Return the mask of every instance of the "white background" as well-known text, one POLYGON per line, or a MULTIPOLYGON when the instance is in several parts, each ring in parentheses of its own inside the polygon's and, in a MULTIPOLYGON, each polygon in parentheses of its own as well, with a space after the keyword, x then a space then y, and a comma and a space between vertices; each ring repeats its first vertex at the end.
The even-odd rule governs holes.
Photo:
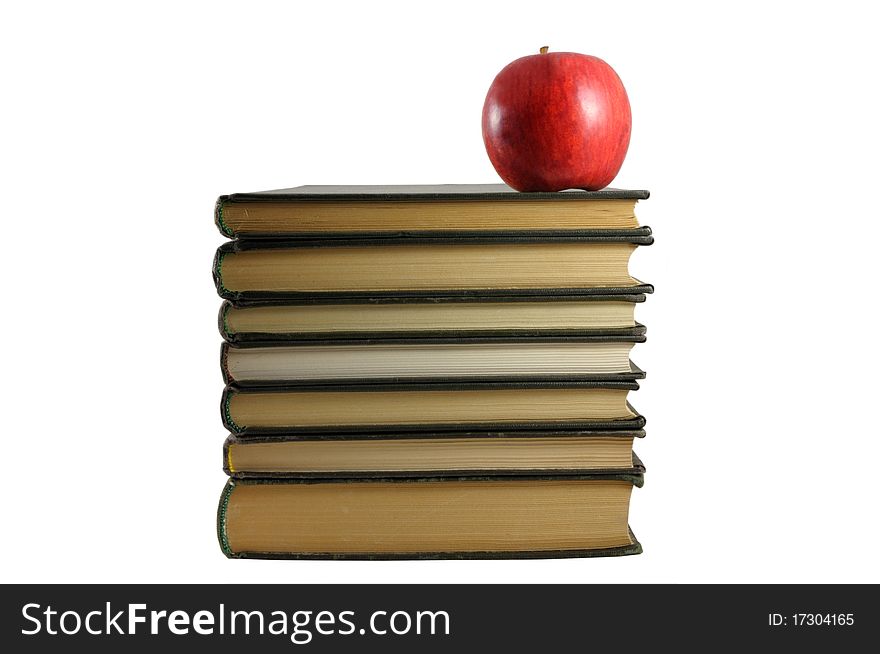
POLYGON ((376 2, 125 3, 5 3, 0 15, 2 204, 2 520, 0 576, 4 582, 862 582, 878 582, 876 367, 878 126, 876 28, 863 3, 707 3, 481 2, 393 5, 376 2), (629 155, 614 186, 651 189, 639 218, 654 229, 657 243, 636 253, 631 270, 658 290, 637 313, 650 335, 633 357, 650 374, 633 402, 648 419, 648 436, 638 447, 648 467, 645 488, 634 492, 631 521, 646 554, 607 560, 420 562, 278 562, 226 560, 215 541, 215 506, 222 487, 218 305, 209 270, 214 249, 222 242, 211 220, 217 195, 305 184, 498 182, 481 143, 480 114, 487 87, 503 65, 544 45, 601 56, 616 69, 628 89, 635 121, 629 155))

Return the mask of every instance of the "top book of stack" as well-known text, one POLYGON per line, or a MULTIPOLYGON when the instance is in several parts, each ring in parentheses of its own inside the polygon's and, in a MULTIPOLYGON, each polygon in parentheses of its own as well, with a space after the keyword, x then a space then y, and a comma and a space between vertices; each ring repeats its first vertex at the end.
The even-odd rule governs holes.
POLYGON ((651 228, 639 226, 634 210, 637 200, 649 198, 649 191, 606 188, 599 191, 572 190, 549 193, 520 193, 502 184, 480 185, 376 186, 303 186, 287 189, 220 196, 216 204, 215 221, 223 236, 239 239, 380 238, 397 237, 440 238, 491 237, 497 235, 543 238, 550 237, 588 237, 592 240, 612 240, 644 245, 652 243, 651 228))

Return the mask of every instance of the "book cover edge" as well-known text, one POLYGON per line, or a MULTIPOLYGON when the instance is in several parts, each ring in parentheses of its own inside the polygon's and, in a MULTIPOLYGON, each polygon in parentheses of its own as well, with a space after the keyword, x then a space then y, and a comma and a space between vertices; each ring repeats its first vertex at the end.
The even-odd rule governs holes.
POLYGON ((231 559, 290 560, 337 560, 370 561, 423 560, 498 560, 533 559, 602 558, 638 555, 644 553, 640 542, 631 534, 632 544, 607 548, 560 550, 532 550, 499 552, 495 551, 473 552, 424 552, 402 553, 289 553, 267 552, 236 552, 226 556, 231 559))
POLYGON ((294 187, 220 195, 221 199, 231 202, 264 201, 327 201, 331 202, 382 201, 428 201, 432 202, 466 200, 484 201, 491 198, 523 200, 576 201, 587 201, 600 199, 648 200, 651 192, 646 189, 621 189, 611 186, 593 191, 574 189, 568 191, 520 192, 502 183, 470 184, 383 185, 302 185, 294 187), (303 188, 323 189, 342 188, 370 188, 373 192, 318 192, 302 193, 303 188), (451 187, 462 189, 470 187, 470 191, 460 190, 451 192, 451 187), (410 193, 400 190, 393 192, 388 189, 409 189, 410 193), (418 192, 418 188, 433 190, 418 192), (493 187, 491 192, 484 187, 493 187))
POLYGON ((217 515, 217 535, 221 550, 227 558, 234 558, 234 554, 229 544, 227 530, 227 513, 229 501, 236 484, 235 480, 230 477, 225 484, 218 504, 217 515))
POLYGON ((229 199, 229 195, 222 195, 215 200, 214 211, 214 221, 215 225, 223 236, 229 238, 235 238, 235 234, 231 228, 227 225, 225 223, 223 219, 223 209, 224 205, 229 199))
POLYGON ((222 378, 225 385, 228 385, 235 382, 231 374, 228 363, 230 344, 225 341, 221 344, 220 359, 220 365, 222 378))

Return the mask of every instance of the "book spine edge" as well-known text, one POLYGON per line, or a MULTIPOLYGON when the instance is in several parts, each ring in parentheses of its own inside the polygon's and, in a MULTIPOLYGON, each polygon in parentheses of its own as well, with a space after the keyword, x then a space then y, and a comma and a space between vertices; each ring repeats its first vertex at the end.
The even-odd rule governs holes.
POLYGON ((235 381, 230 372, 228 363, 229 349, 229 343, 224 342, 221 346, 220 361, 221 374, 225 385, 229 385, 235 381))
POLYGON ((233 299, 235 294, 224 287, 222 277, 222 268, 223 260, 230 250, 222 246, 216 250, 212 267, 212 276, 218 295, 222 298, 229 300, 233 299))
POLYGON ((231 445, 237 440, 231 433, 225 440, 223 446, 223 469, 224 473, 231 477, 236 473, 233 465, 231 455, 231 445))
POLYGON ((235 558, 235 555, 231 549, 229 544, 227 530, 227 514, 229 502, 233 491, 235 487, 235 481, 230 478, 224 487, 218 504, 217 517, 217 534, 219 544, 224 555, 228 558, 235 558))
POLYGON ((234 342, 238 339, 235 334, 231 332, 228 323, 228 316, 229 312, 233 307, 232 303, 227 300, 224 300, 218 313, 218 329, 222 337, 225 341, 230 343, 234 342))
POLYGON ((230 387, 227 386, 224 390, 221 399, 221 416, 224 427, 233 434, 238 434, 242 433, 243 429, 235 423, 231 416, 230 403, 233 392, 230 387))
POLYGON ((234 238, 235 234, 223 220, 223 208, 228 199, 228 196, 220 196, 215 203, 214 214, 214 220, 215 224, 222 235, 229 238, 234 238))

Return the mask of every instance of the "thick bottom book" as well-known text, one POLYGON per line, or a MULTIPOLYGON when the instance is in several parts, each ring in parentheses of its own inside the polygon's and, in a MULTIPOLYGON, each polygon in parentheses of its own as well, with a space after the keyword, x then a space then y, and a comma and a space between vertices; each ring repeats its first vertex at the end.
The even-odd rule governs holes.
POLYGON ((472 558, 546 558, 638 554, 642 550, 628 526, 629 501, 633 486, 642 486, 644 468, 639 464, 624 473, 526 477, 474 476, 452 478, 296 479, 229 479, 222 494, 218 511, 218 536, 223 553, 234 558, 344 558, 369 559, 472 558))

